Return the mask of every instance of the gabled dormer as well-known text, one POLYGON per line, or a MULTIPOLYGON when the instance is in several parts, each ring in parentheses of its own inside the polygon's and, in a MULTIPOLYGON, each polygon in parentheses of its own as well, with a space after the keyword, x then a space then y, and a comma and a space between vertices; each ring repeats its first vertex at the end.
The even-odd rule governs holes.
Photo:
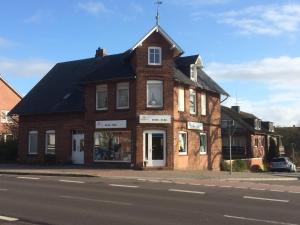
POLYGON ((203 68, 202 60, 201 59, 200 55, 191 55, 193 56, 179 57, 176 60, 176 62, 177 66, 183 71, 185 71, 185 74, 188 74, 190 79, 195 82, 197 82, 198 72, 199 69, 203 68))

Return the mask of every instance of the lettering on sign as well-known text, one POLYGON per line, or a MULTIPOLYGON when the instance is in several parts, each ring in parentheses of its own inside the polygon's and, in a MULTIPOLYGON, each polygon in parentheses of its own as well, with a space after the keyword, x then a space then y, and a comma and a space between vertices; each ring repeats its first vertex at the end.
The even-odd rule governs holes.
POLYGON ((187 122, 187 125, 188 129, 201 130, 203 130, 203 123, 195 122, 187 122))
POLYGON ((105 129, 121 128, 126 128, 127 126, 127 121, 125 120, 108 120, 106 121, 96 121, 96 129, 100 129, 107 128, 105 129))
POLYGON ((139 118, 139 122, 142 123, 163 123, 163 124, 167 123, 171 123, 171 116, 169 115, 140 115, 139 118))

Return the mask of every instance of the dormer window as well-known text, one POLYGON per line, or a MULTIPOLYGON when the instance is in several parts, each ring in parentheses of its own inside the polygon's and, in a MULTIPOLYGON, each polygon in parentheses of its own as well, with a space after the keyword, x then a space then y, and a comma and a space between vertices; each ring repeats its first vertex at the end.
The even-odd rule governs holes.
POLYGON ((261 128, 261 120, 257 119, 255 119, 255 128, 256 130, 260 130, 261 128))
POLYGON ((161 65, 161 48, 159 47, 149 47, 148 50, 148 65, 161 65))
POLYGON ((190 67, 190 79, 195 82, 197 82, 197 66, 195 64, 191 64, 190 67))

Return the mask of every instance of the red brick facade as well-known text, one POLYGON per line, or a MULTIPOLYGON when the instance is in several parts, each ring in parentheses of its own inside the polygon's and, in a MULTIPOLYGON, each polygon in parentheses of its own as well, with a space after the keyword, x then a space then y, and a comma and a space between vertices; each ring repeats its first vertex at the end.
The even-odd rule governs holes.
MULTIPOLYGON (((189 89, 194 88, 187 85, 182 85, 173 79, 174 57, 179 54, 159 32, 155 32, 143 41, 142 45, 136 48, 131 58, 131 64, 134 69, 136 75, 135 79, 126 80, 129 83, 129 109, 119 110, 116 107, 116 91, 117 83, 124 82, 124 80, 100 82, 97 83, 93 82, 85 84, 84 92, 85 112, 79 113, 66 113, 35 116, 21 117, 20 122, 20 152, 19 156, 21 161, 44 161, 48 159, 45 153, 45 134, 47 130, 55 130, 55 135, 56 141, 55 146, 55 158, 57 162, 71 162, 72 148, 72 131, 83 131, 84 135, 84 163, 87 164, 97 163, 102 164, 107 162, 95 162, 93 157, 94 143, 94 132, 99 131, 105 131, 108 129, 95 129, 95 122, 110 120, 114 121, 121 120, 126 120, 126 128, 114 129, 110 129, 119 132, 128 130, 131 134, 131 144, 126 143, 126 148, 131 145, 131 159, 127 164, 133 167, 140 168, 147 166, 145 162, 145 131, 153 130, 164 131, 165 137, 165 165, 161 165, 161 167, 172 169, 201 169, 205 170, 210 169, 219 170, 221 151, 220 106, 220 95, 215 93, 205 91, 197 88, 197 115, 190 115, 189 110, 189 89), (147 80, 156 80, 163 81, 163 107, 159 108, 147 108, 147 80), (108 109, 104 111, 96 110, 96 86, 100 84, 106 84, 108 92, 108 109), (162 50, 162 64, 157 66, 148 65, 148 46, 159 46, 162 50), (34 155, 28 155, 28 131, 33 130, 38 131, 38 154, 34 155), (163 115, 170 116, 172 122, 168 123, 140 123, 140 115, 163 115), (186 131, 188 138, 188 148, 187 155, 178 155, 178 131, 186 131), (185 87, 185 112, 178 112, 178 95, 177 91, 179 86, 185 87), (207 137, 207 150, 206 154, 200 154, 199 149, 200 145, 199 136, 199 132, 206 133, 207 137), (205 93, 207 97, 207 116, 201 116, 200 111, 201 110, 200 97, 200 93, 205 93), (187 122, 195 122, 203 124, 203 131, 187 129, 187 122)), ((108 163, 113 163, 117 164, 119 162, 112 162, 108 160, 108 163)))

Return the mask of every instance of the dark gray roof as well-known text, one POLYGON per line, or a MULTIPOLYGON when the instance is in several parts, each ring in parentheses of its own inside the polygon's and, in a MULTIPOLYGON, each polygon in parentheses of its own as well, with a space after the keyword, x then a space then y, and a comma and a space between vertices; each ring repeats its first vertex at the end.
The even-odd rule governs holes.
POLYGON ((56 64, 42 79, 10 112, 10 114, 28 115, 64 112, 79 112, 84 111, 84 102, 83 85, 85 82, 102 80, 121 79, 132 77, 134 77, 134 74, 130 67, 129 63, 124 63, 126 59, 127 53, 113 55, 102 57, 90 58, 86 59, 60 63, 56 64))
POLYGON ((233 110, 230 108, 223 106, 221 106, 221 114, 225 114, 232 118, 233 120, 237 122, 243 127, 247 129, 252 132, 256 132, 255 131, 254 127, 250 125, 250 124, 243 120, 243 119, 240 113, 239 113, 234 110, 233 110))
POLYGON ((176 79, 188 85, 191 85, 196 86, 202 89, 217 93, 228 96, 230 95, 223 89, 200 68, 197 69, 197 75, 198 75, 197 79, 197 83, 196 83, 190 79, 190 65, 195 63, 200 55, 192 55, 194 56, 179 57, 175 59, 176 67, 174 75, 176 79))

